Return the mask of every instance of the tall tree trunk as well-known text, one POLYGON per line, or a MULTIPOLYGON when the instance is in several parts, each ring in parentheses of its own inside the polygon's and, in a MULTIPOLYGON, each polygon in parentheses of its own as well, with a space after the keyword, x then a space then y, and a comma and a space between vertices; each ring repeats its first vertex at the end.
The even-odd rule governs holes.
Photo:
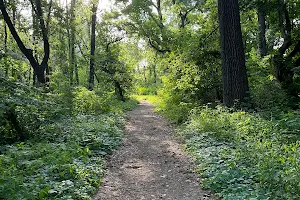
POLYGON ((4 51, 5 57, 4 57, 5 73, 5 77, 8 78, 8 74, 9 68, 7 60, 7 44, 8 36, 7 27, 4 21, 4 51))
POLYGON ((67 40, 67 44, 66 48, 68 53, 68 57, 66 69, 64 70, 65 72, 69 77, 69 82, 71 86, 73 83, 73 76, 71 70, 72 69, 71 64, 71 23, 70 10, 68 4, 68 0, 65 0, 66 10, 66 26, 67 40))
POLYGON ((70 13, 70 46, 69 44, 70 48, 70 84, 73 85, 73 80, 75 68, 75 8, 76 0, 72 0, 71 2, 70 13))
POLYGON ((238 0, 218 0, 218 10, 221 48, 222 60, 223 93, 223 101, 224 105, 230 107, 234 105, 235 100, 243 101, 249 91, 247 73, 245 63, 245 57, 242 36, 240 21, 239 8, 238 0))
POLYGON ((76 85, 79 85, 79 78, 78 69, 78 65, 75 57, 75 73, 76 85))
MULTIPOLYGON (((39 22, 39 26, 41 30, 43 41, 44 53, 42 61, 38 68, 36 73, 37 75, 37 79, 42 83, 48 83, 49 81, 49 70, 48 61, 50 57, 50 46, 48 36, 48 26, 47 28, 44 20, 43 11, 41 7, 41 0, 36 0, 36 13, 38 17, 39 22), (46 70, 47 77, 45 77, 45 72, 46 70)), ((50 0, 49 13, 50 13, 51 8, 52 4, 52 0, 50 0)), ((51 15, 48 15, 48 21, 50 16, 51 15)))
POLYGON ((96 36, 95 37, 96 27, 96 15, 98 3, 98 0, 92 4, 92 12, 91 29, 91 43, 90 60, 90 67, 89 84, 89 90, 93 90, 94 86, 94 75, 95 77, 94 63, 95 57, 94 59, 95 54, 96 36))
MULTIPOLYGON (((37 18, 35 14, 34 8, 32 6, 32 18, 33 18, 32 22, 33 30, 32 39, 33 51, 33 55, 36 61, 38 61, 38 55, 37 51, 38 45, 38 36, 39 32, 38 27, 38 22, 37 18)), ((33 86, 37 86, 36 78, 36 74, 34 71, 33 76, 33 80, 32 84, 33 86)))
POLYGON ((154 64, 153 67, 153 83, 156 84, 157 82, 157 75, 156 68, 156 64, 154 64))
POLYGON ((294 52, 298 52, 296 47, 294 50, 289 56, 285 56, 285 55, 287 51, 292 45, 293 44, 291 34, 292 29, 288 11, 284 0, 278 0, 278 11, 279 25, 281 32, 282 37, 284 40, 282 44, 278 50, 276 55, 274 55, 273 60, 274 65, 275 69, 275 75, 277 79, 280 83, 283 89, 287 91, 289 95, 294 96, 298 98, 298 91, 294 85, 293 77, 294 75, 292 68, 294 67, 292 63, 292 59, 294 55, 290 55, 294 52))
POLYGON ((267 50, 266 35, 266 10, 264 5, 260 5, 259 3, 257 11, 259 27, 259 39, 258 37, 259 43, 259 51, 260 55, 262 58, 267 55, 267 50))

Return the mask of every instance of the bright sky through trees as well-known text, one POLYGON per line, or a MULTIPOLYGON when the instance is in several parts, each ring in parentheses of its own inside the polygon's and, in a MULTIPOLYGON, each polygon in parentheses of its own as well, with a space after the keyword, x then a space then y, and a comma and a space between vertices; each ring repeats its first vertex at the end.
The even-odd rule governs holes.
MULTIPOLYGON (((109 0, 99 0, 98 10, 105 10, 109 9, 110 6, 113 2, 109 0)), ((71 0, 60 0, 61 5, 65 5, 66 1, 69 5, 71 0)), ((87 1, 87 3, 91 1, 89 0, 85 0, 86 3, 87 1)))

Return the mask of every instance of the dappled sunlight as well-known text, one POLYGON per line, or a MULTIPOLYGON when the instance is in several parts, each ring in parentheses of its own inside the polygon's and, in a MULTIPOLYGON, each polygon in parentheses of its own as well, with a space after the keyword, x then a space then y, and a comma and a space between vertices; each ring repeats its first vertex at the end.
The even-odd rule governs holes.
POLYGON ((130 200, 136 199, 155 200, 161 199, 172 200, 194 200, 200 198, 205 199, 208 192, 204 191, 199 188, 199 180, 195 174, 191 171, 191 165, 188 158, 180 148, 180 145, 173 139, 172 132, 166 120, 153 113, 151 104, 145 103, 139 105, 137 109, 128 113, 128 117, 129 121, 126 126, 127 134, 126 132, 122 147, 113 157, 111 163, 109 163, 110 168, 106 180, 104 180, 104 187, 100 187, 100 191, 95 197, 95 199, 130 200))

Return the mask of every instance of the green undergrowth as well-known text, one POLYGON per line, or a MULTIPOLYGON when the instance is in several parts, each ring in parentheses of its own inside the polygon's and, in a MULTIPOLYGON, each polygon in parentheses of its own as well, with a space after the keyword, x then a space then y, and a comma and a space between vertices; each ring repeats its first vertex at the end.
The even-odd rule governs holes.
POLYGON ((118 116, 103 115, 98 117, 86 116, 78 116, 73 119, 66 119, 47 126, 43 129, 44 140, 40 142, 36 141, 28 141, 13 145, 6 145, 1 147, 0 164, 0 197, 6 199, 85 199, 90 199, 90 195, 94 193, 99 185, 103 172, 104 161, 103 156, 109 154, 113 149, 119 145, 122 134, 121 128, 124 120, 118 116))
POLYGON ((146 100, 152 104, 156 107, 163 101, 161 100, 160 96, 156 95, 134 95, 131 97, 139 101, 144 100, 146 100))
POLYGON ((195 157, 199 173, 203 179, 203 186, 214 191, 217 195, 223 199, 286 199, 300 199, 300 156, 299 139, 298 135, 300 120, 300 115, 295 112, 284 115, 281 120, 273 121, 267 120, 256 114, 251 114, 241 111, 235 111, 219 107, 215 109, 204 107, 192 110, 188 120, 178 131, 185 140, 187 151, 195 157))
POLYGON ((183 122, 185 117, 191 109, 192 108, 192 104, 180 103, 179 105, 174 103, 169 100, 171 99, 165 99, 163 96, 159 95, 134 95, 131 97, 139 101, 143 100, 147 100, 149 102, 154 105, 154 111, 160 114, 168 119, 170 123, 177 124, 179 124, 183 122))
POLYGON ((36 89, 20 84, 1 80, 2 84, 0 88, 0 105, 1 109, 0 132, 1 139, 0 146, 0 199, 14 200, 55 199, 90 199, 98 188, 104 173, 105 157, 113 152, 117 148, 121 141, 124 122, 123 112, 134 108, 137 104, 137 100, 129 100, 125 102, 121 102, 109 94, 101 95, 83 88, 76 88, 70 92, 55 94, 36 89))

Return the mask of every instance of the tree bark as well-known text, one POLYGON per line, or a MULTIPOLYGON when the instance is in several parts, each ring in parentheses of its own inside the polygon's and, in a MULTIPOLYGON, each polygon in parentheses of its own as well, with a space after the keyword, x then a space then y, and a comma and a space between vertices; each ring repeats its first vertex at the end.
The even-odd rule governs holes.
POLYGON ((94 63, 95 57, 94 59, 95 54, 96 36, 95 34, 96 30, 96 15, 98 3, 98 1, 92 4, 92 12, 91 29, 91 43, 90 60, 90 67, 89 84, 89 90, 93 90, 94 86, 94 75, 95 77, 94 63))
POLYGON ((291 38, 292 32, 291 21, 289 15, 286 5, 286 3, 282 0, 278 0, 278 13, 279 25, 282 37, 284 39, 283 43, 278 50, 276 55, 274 55, 273 60, 274 67, 275 69, 275 73, 276 79, 280 82, 281 86, 288 94, 297 98, 299 98, 298 95, 298 91, 295 86, 293 78, 295 73, 291 70, 294 66, 292 59, 295 56, 299 49, 299 45, 296 45, 293 51, 287 56, 285 56, 285 55, 287 51, 293 44, 292 37, 291 38))
POLYGON ((120 84, 117 80, 114 80, 115 88, 115 94, 119 97, 121 101, 125 102, 125 100, 124 96, 123 91, 120 84))
POLYGON ((154 64, 153 67, 153 82, 156 86, 157 80, 157 73, 156 70, 157 72, 156 68, 156 64, 154 64))
POLYGON ((238 0, 218 0, 218 13, 219 19, 220 39, 221 44, 222 64, 223 90, 223 102, 225 106, 232 107, 234 104, 235 100, 243 101, 249 91, 247 73, 245 63, 245 57, 242 36, 240 21, 239 8, 238 0))
POLYGON ((8 36, 7 27, 4 21, 4 55, 5 53, 4 57, 5 73, 5 77, 8 78, 8 74, 9 68, 7 60, 7 44, 8 36))
POLYGON ((76 2, 76 0, 72 0, 71 3, 71 8, 70 6, 71 12, 70 10, 71 14, 70 26, 71 28, 70 33, 71 31, 70 38, 70 84, 73 85, 73 79, 75 68, 75 35, 75 15, 74 11, 76 2))
POLYGON ((265 5, 258 5, 257 14, 258 15, 259 31, 259 50, 260 55, 262 58, 267 55, 267 51, 266 34, 266 10, 264 6, 265 5))
MULTIPOLYGON (((48 36, 48 27, 46 27, 43 15, 43 11, 41 7, 41 0, 36 0, 36 13, 38 17, 44 45, 44 53, 42 61, 38 68, 37 73, 37 80, 38 78, 39 82, 44 83, 49 82, 49 78, 47 77, 45 77, 45 70, 46 72, 46 73, 49 77, 49 70, 48 61, 50 57, 50 46, 48 36), (39 81, 42 80, 43 80, 43 82, 39 81)), ((50 13, 52 2, 52 1, 50 1, 49 11, 50 13)))

